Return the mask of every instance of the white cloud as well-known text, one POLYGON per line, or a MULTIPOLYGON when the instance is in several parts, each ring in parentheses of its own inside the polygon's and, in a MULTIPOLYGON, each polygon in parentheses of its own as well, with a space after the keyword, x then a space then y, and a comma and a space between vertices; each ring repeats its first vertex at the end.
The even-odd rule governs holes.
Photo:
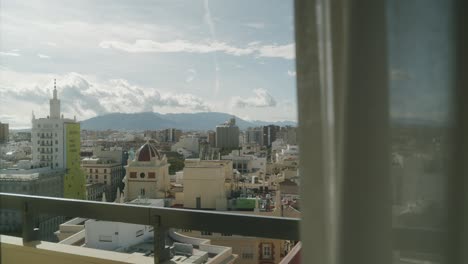
POLYGON ((42 59, 49 59, 50 57, 50 56, 42 54, 37 54, 38 57, 42 59))
POLYGON ((21 55, 20 54, 16 52, 0 52, 0 56, 12 56, 16 57, 21 55))
POLYGON ((262 46, 258 48, 259 56, 262 57, 274 57, 288 59, 294 59, 295 57, 295 44, 291 43, 292 44, 282 45, 270 45, 262 46))
POLYGON ((131 53, 172 53, 176 52, 199 53, 224 52, 228 54, 237 56, 250 54, 255 50, 248 48, 238 48, 227 44, 223 42, 195 43, 189 42, 185 40, 177 40, 166 42, 159 42, 151 40, 136 40, 135 43, 129 43, 117 41, 103 41, 98 45, 102 48, 112 48, 131 53))
POLYGON ((288 76, 295 77, 296 75, 296 71, 292 71, 288 70, 287 72, 288 76))
POLYGON ((295 46, 293 43, 285 45, 266 45, 262 46, 257 42, 250 43, 247 47, 243 48, 230 45, 224 42, 212 42, 196 43, 185 40, 177 40, 165 42, 161 42, 150 40, 140 39, 132 43, 117 41, 104 41, 100 42, 99 47, 107 49, 112 48, 114 49, 131 53, 172 53, 176 52, 197 53, 201 53, 222 52, 227 54, 236 56, 256 54, 259 57, 271 57, 289 59, 295 59, 295 46))
POLYGON ((210 106, 201 98, 189 93, 179 93, 169 92, 159 89, 135 85, 123 79, 100 80, 94 77, 75 73, 70 73, 60 76, 41 74, 28 74, 6 71, 0 71, 0 79, 4 81, 0 87, 0 107, 2 114, 16 116, 19 124, 26 123, 30 115, 18 114, 12 105, 6 105, 12 102, 30 107, 26 112, 35 111, 38 117, 47 115, 48 106, 47 102, 51 95, 53 84, 53 79, 57 77, 57 87, 62 104, 62 112, 69 117, 75 116, 80 120, 111 112, 131 112, 154 111, 162 112, 189 111, 210 111, 210 106))
POLYGON ((235 107, 241 108, 250 107, 257 107, 261 108, 266 107, 271 107, 276 106, 277 102, 276 101, 271 94, 270 95, 266 89, 255 89, 253 90, 254 96, 246 98, 240 97, 233 97, 232 101, 232 105, 235 107))
POLYGON ((250 22, 252 23, 248 23, 244 24, 245 26, 256 29, 261 29, 265 28, 265 24, 264 23, 256 22, 250 22))

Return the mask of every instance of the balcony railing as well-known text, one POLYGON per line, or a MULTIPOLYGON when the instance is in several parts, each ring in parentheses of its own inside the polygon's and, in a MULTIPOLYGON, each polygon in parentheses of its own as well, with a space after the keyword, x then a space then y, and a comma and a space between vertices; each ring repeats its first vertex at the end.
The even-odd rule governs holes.
POLYGON ((0 209, 22 210, 23 224, 22 237, 25 242, 34 240, 38 231, 32 219, 39 214, 44 214, 56 216, 80 217, 152 226, 154 226, 154 263, 159 263, 164 249, 164 234, 170 228, 188 229, 224 233, 229 233, 239 235, 299 241, 299 219, 292 218, 256 216, 222 212, 204 211, 184 209, 164 208, 125 204, 110 203, 37 196, 0 193, 0 209))
MULTIPOLYGON (((0 209, 6 209, 21 210, 23 217, 23 226, 22 235, 25 242, 35 240, 35 236, 38 231, 31 219, 40 214, 47 214, 53 216, 81 217, 101 220, 121 222, 145 225, 150 225, 154 227, 154 249, 155 263, 159 263, 164 244, 158 241, 163 241, 165 232, 170 228, 198 230, 247 236, 299 241, 299 219, 278 217, 268 217, 222 212, 140 206, 140 205, 109 203, 48 197, 0 193, 0 209)), ((447 249, 445 242, 447 233, 442 230, 402 227, 394 227, 392 240, 393 250, 400 251, 418 252, 443 255, 447 249)), ((286 263, 299 263, 293 253, 294 260, 286 263)))

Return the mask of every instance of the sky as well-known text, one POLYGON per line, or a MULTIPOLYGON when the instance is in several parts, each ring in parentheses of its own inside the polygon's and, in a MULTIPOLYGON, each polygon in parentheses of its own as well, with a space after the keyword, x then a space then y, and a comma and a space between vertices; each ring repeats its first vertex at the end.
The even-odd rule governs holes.
POLYGON ((81 120, 113 112, 136 112, 183 113, 212 111, 230 113, 245 119, 269 121, 297 120, 295 50, 292 0, 231 1, 227 0, 116 1, 112 0, 88 1, 26 1, 0 0, 0 122, 9 123, 11 128, 30 128, 32 111, 39 117, 46 117, 55 78, 64 116, 81 120))

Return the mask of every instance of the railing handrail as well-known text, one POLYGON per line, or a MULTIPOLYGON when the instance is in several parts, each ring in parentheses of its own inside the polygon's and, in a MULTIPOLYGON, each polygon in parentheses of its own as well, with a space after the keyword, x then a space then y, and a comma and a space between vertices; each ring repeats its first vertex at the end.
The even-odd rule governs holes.
POLYGON ((299 225, 300 219, 293 218, 250 215, 226 212, 197 210, 147 206, 130 204, 110 203, 82 200, 18 194, 4 193, 0 193, 0 208, 22 210, 27 206, 29 215, 45 214, 57 216, 82 217, 86 218, 146 225, 155 225, 156 220, 159 226, 167 228, 180 228, 225 233, 230 233, 238 235, 269 238, 291 240, 299 241, 299 225))

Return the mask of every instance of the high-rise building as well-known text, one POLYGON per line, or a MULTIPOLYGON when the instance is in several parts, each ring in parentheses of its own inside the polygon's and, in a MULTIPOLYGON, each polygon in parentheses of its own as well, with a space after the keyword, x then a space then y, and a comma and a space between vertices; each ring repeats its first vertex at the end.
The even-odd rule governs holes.
POLYGON ((67 119, 63 117, 60 112, 60 101, 57 95, 56 83, 54 82, 53 98, 50 101, 50 114, 45 118, 35 118, 34 113, 32 117, 32 130, 31 134, 32 148, 32 159, 34 164, 43 167, 66 169, 67 172, 64 181, 64 198, 85 199, 85 180, 84 175, 80 167, 80 124, 74 119, 67 119))
POLYGON ((182 131, 174 128, 170 128, 163 130, 164 140, 166 142, 178 142, 182 134, 182 131))
POLYGON ((216 147, 216 132, 212 131, 208 131, 207 134, 207 142, 208 142, 210 147, 216 147))
POLYGON ((218 148, 231 149, 238 148, 239 146, 239 128, 235 123, 235 118, 231 118, 231 119, 223 124, 216 126, 216 147, 218 148))
POLYGON ((277 137, 277 133, 280 131, 280 127, 275 125, 267 125, 269 126, 264 126, 262 127, 263 133, 263 146, 267 146, 270 147, 272 143, 273 142, 275 141, 277 137))
POLYGON ((261 127, 253 127, 255 128, 249 127, 245 133, 245 143, 248 144, 256 144, 263 145, 263 128, 261 127))
POLYGON ((4 143, 8 142, 9 136, 9 124, 3 123, 0 122, 0 143, 4 143))

